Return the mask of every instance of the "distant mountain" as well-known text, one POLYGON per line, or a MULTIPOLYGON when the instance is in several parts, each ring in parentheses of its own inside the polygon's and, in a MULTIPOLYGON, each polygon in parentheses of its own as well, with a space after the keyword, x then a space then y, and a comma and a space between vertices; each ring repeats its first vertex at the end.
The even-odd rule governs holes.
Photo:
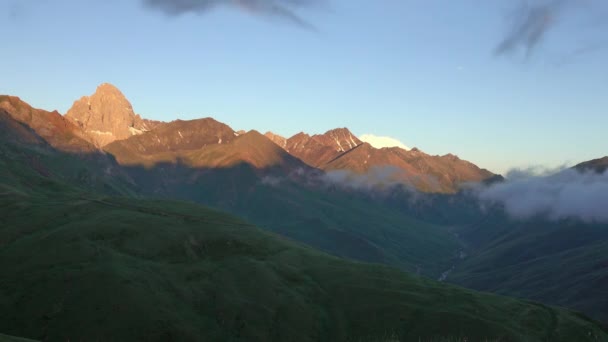
POLYGON ((285 137, 275 134, 274 133, 269 131, 264 134, 265 136, 276 144, 280 146, 281 148, 286 149, 287 145, 287 140, 285 137))
POLYGON ((186 166, 200 168, 223 168, 232 167, 241 163, 247 164, 257 169, 284 167, 286 171, 300 167, 305 169, 309 167, 283 150, 261 134, 255 131, 237 133, 231 127, 210 118, 190 121, 176 121, 160 124, 145 134, 134 136, 128 139, 112 143, 106 146, 105 150, 114 155, 122 165, 142 165, 151 166, 161 163, 181 163, 186 166))
POLYGON ((183 153, 200 149, 213 145, 230 144, 237 136, 230 127, 211 118, 186 121, 178 120, 167 123, 160 124, 146 134, 136 135, 124 140, 109 144, 104 148, 115 155, 120 163, 125 165, 142 164, 153 164, 164 161, 170 160, 174 161, 183 153))
POLYGON ((349 151, 363 143, 346 128, 341 128, 328 131, 323 134, 311 136, 304 133, 299 133, 286 140, 285 144, 278 144, 292 155, 300 159, 309 165, 314 167, 321 168, 329 162, 339 156, 343 153, 349 151))
POLYGON ((448 193, 457 191, 461 185, 470 182, 481 182, 496 176, 488 170, 481 169, 472 163, 463 160, 452 154, 441 156, 431 156, 417 149, 407 150, 398 147, 377 149, 368 144, 364 144, 342 155, 326 165, 325 170, 352 170, 358 173, 368 173, 375 168, 389 166, 387 177, 392 181, 398 181, 413 185, 416 189, 426 192, 441 192, 448 193))
POLYGON ((458 191, 461 185, 470 182, 482 182, 497 176, 489 171, 478 167, 451 154, 443 156, 431 156, 417 149, 407 150, 397 147, 377 149, 359 139, 346 128, 341 128, 328 131, 324 134, 311 136, 304 133, 299 133, 288 139, 270 132, 266 133, 267 137, 291 154, 310 165, 326 171, 347 171, 359 176, 367 176, 370 182, 392 183, 403 183, 425 192, 453 193, 458 191))
POLYGON ((346 128, 333 129, 325 133, 311 136, 304 133, 299 133, 288 139, 269 132, 265 136, 237 131, 211 118, 187 121, 177 120, 169 123, 165 123, 143 119, 134 112, 131 104, 120 90, 105 82, 90 96, 85 96, 75 102, 66 115, 34 109, 16 97, 0 96, 0 109, 17 121, 27 125, 52 146, 62 151, 81 152, 92 152, 103 149, 111 153, 124 165, 152 165, 156 163, 181 161, 199 167, 226 167, 240 162, 248 163, 257 168, 265 168, 275 164, 288 165, 292 168, 315 168, 327 171, 346 171, 358 175, 380 174, 390 174, 386 181, 407 184, 421 191, 448 193, 456 192, 462 183, 483 181, 493 177, 492 173, 451 155, 443 156, 430 156, 416 149, 409 151, 397 148, 376 149, 364 143, 346 128), (270 140, 288 154, 283 153, 268 145, 270 140), (299 164, 292 156, 304 162, 299 164), (231 144, 238 139, 241 143, 231 144), (246 140, 240 139, 249 134, 246 140))
POLYGON ((104 83, 98 87, 93 95, 89 96, 85 96, 75 102, 65 117, 75 123, 84 130, 89 141, 93 143, 95 146, 102 147, 114 141, 126 139, 134 135, 137 135, 149 130, 159 123, 143 119, 134 112, 131 104, 119 89, 109 83, 104 83))
POLYGON ((371 177, 370 182, 403 183, 425 192, 455 193, 463 183, 487 181, 495 175, 453 155, 433 156, 424 153, 417 149, 407 150, 396 147, 377 149, 362 141, 346 128, 333 129, 325 133, 311 136, 301 132, 288 139, 268 131, 264 137, 257 134, 255 138, 243 131, 236 132, 230 127, 211 118, 187 121, 178 120, 168 123, 147 121, 135 114, 130 103, 117 88, 109 84, 101 84, 92 96, 79 99, 65 116, 82 128, 88 140, 114 155, 122 165, 151 165, 177 161, 198 167, 227 167, 242 162, 260 169, 269 167, 275 164, 290 165, 294 168, 306 166, 281 153, 267 144, 269 140, 292 156, 302 161, 310 167, 328 171, 347 171, 359 176, 371 177), (231 144, 247 135, 250 143, 231 144))
POLYGON ((605 157, 581 163, 575 166, 575 170, 576 169, 580 171, 594 171, 598 173, 604 173, 608 168, 608 156, 605 157))

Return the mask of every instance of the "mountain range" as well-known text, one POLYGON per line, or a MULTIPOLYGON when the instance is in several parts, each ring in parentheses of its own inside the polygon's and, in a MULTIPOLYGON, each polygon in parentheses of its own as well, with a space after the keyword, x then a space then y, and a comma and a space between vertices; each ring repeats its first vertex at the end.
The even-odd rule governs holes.
POLYGON ((109 152, 123 165, 151 165, 161 163, 181 161, 193 166, 204 167, 230 166, 243 162, 259 169, 280 165, 294 169, 300 167, 308 169, 313 168, 327 172, 343 171, 357 175, 378 174, 377 169, 387 169, 382 173, 385 179, 369 178, 370 182, 402 183, 426 192, 454 193, 465 183, 482 181, 495 175, 453 155, 431 156, 417 149, 408 151, 397 147, 377 149, 359 139, 346 128, 334 129, 325 133, 311 136, 302 132, 288 139, 269 132, 264 135, 254 132, 239 134, 229 127, 210 118, 188 121, 161 122, 143 119, 135 113, 130 103, 118 88, 105 82, 97 88, 94 94, 78 99, 63 117, 57 112, 51 113, 40 111, 34 116, 26 114, 36 110, 16 98, 3 98, 1 103, 16 120, 30 125, 44 137, 50 137, 52 146, 65 151, 90 151, 95 148, 109 152), (32 122, 32 117, 43 117, 46 123, 32 122), (268 141, 274 142, 278 147, 269 146, 268 141))
MULTIPOLYGON (((558 305, 582 311, 608 323, 605 289, 608 268, 606 224, 536 219, 523 222, 510 218, 500 206, 482 206, 470 189, 505 181, 502 177, 452 155, 432 156, 417 149, 374 148, 343 127, 312 136, 301 132, 288 139, 270 132, 238 131, 211 118, 166 122, 142 119, 119 89, 106 83, 74 103, 66 115, 33 108, 15 96, 0 96, 0 261, 10 275, 0 278, 0 332, 43 340, 82 339, 89 332, 102 339, 198 340, 202 337, 238 340, 285 340, 286 331, 298 331, 302 340, 358 340, 361 336, 388 341, 393 335, 412 340, 452 336, 474 340, 605 340, 606 327, 579 314, 545 305, 558 305), (82 317, 102 322, 113 314, 140 317, 135 331, 116 327, 113 333, 86 324, 74 311, 88 310, 78 302, 97 308, 82 317), (271 292, 265 293, 266 306, 254 300, 259 287, 242 285, 252 276, 269 291, 284 294, 274 301, 271 292), (128 292, 129 308, 105 294, 94 295, 101 289, 96 284, 117 293, 128 292), (480 294, 438 282, 433 279, 525 300, 480 294), (290 303, 318 318, 306 323, 290 303), (244 303, 256 303, 254 311, 242 311, 244 303), (150 317, 151 307, 165 308, 150 317), (254 319, 261 312, 266 312, 264 322, 254 319), (214 303, 214 310, 201 303, 214 303), (192 294, 193 285, 202 290, 192 294)), ((605 172, 607 157, 577 165, 576 170, 605 172)))

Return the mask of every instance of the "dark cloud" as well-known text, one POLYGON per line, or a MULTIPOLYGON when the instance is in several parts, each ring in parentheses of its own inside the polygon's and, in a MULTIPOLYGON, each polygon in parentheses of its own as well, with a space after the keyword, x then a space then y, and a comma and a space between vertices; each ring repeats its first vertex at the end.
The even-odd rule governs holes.
POLYGON ((605 30, 608 25, 608 16, 606 12, 606 0, 521 0, 509 17, 510 25, 508 32, 495 49, 495 55, 517 54, 522 53, 528 58, 549 35, 560 33, 554 38, 570 45, 570 52, 562 52, 563 56, 558 59, 557 65, 566 64, 583 55, 602 49, 607 46, 605 41, 598 41, 598 30, 605 30), (556 30, 557 26, 563 23, 571 33, 565 34, 556 30), (593 35, 592 30, 596 31, 593 35))
POLYGON ((577 0, 555 0, 539 1, 524 2, 515 12, 512 19, 513 23, 510 31, 507 35, 497 47, 495 53, 499 55, 510 53, 523 48, 528 56, 544 38, 547 34, 555 25, 566 5, 577 0))
POLYGON ((553 220, 568 219, 579 219, 585 222, 593 222, 608 223, 608 172, 601 174, 592 172, 582 173, 571 169, 567 169, 553 175, 532 175, 524 176, 525 172, 517 172, 518 177, 478 190, 478 197, 485 202, 497 203, 503 206, 508 214, 517 219, 527 219, 540 216, 553 220))
POLYGON ((145 7, 160 11, 169 16, 176 16, 188 13, 194 13, 201 14, 206 13, 218 7, 225 6, 245 11, 251 14, 281 19, 288 22, 305 29, 314 29, 314 26, 300 17, 296 12, 299 8, 314 7, 327 1, 323 0, 142 0, 145 7))

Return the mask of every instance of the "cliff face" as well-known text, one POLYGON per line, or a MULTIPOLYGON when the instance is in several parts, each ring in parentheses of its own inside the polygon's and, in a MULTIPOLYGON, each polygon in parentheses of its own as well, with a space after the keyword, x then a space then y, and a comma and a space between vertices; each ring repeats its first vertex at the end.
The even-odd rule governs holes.
POLYGON ((73 122, 83 129, 89 141, 90 141, 98 147, 102 147, 117 140, 123 140, 135 135, 141 134, 153 128, 157 123, 152 121, 142 119, 140 116, 135 114, 131 104, 118 88, 106 83, 99 86, 94 94, 90 96, 85 96, 74 102, 73 107, 66 113, 66 118, 73 122))

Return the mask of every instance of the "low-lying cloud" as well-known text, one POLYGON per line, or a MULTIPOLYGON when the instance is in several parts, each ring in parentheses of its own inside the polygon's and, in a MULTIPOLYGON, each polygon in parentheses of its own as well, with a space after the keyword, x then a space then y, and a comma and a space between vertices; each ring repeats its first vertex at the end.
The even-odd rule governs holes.
POLYGON ((394 166, 375 166, 370 168, 367 172, 359 173, 348 170, 335 170, 327 171, 298 169, 291 172, 286 176, 266 176, 261 179, 261 184, 268 186, 275 187, 281 186, 286 182, 292 180, 296 181, 300 184, 305 184, 309 186, 326 188, 331 187, 360 191, 371 191, 376 192, 380 190, 387 190, 397 186, 415 191, 415 184, 420 183, 426 184, 432 188, 439 188, 439 183, 433 176, 427 175, 423 176, 410 174, 406 171, 394 166))
POLYGON ((359 137, 360 141, 366 142, 376 148, 394 147, 398 147, 406 150, 410 149, 406 145, 397 139, 391 137, 385 136, 378 136, 371 134, 364 134, 359 137))
POLYGON ((251 14, 256 15, 280 19, 306 29, 313 29, 315 27, 296 13, 301 8, 317 6, 327 1, 323 0, 142 0, 145 7, 160 11, 165 14, 171 16, 177 16, 190 13, 203 14, 220 7, 229 7, 241 10, 251 14))
POLYGON ((514 218, 523 220, 538 217, 546 218, 551 220, 572 219, 578 219, 588 223, 608 223, 608 171, 601 174, 590 172, 582 173, 572 169, 568 169, 549 176, 530 175, 524 178, 524 173, 519 173, 520 177, 509 178, 504 182, 495 184, 479 191, 478 195, 481 200, 486 202, 497 203, 503 206, 507 213, 514 218))
POLYGON ((370 190, 379 187, 384 187, 394 185, 400 183, 399 178, 403 173, 404 171, 396 167, 390 166, 383 167, 373 167, 368 172, 361 174, 346 170, 338 170, 330 171, 324 174, 322 180, 329 185, 336 185, 342 187, 351 188, 361 190, 370 190))

